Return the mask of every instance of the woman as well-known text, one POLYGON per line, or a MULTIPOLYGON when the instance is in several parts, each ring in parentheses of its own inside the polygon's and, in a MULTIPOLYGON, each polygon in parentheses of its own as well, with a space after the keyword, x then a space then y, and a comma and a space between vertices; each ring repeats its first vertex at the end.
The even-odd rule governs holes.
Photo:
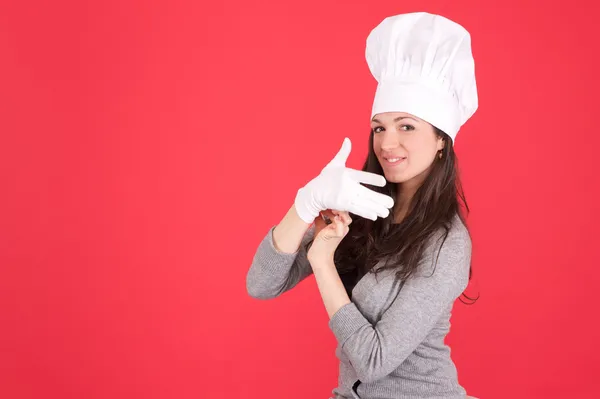
POLYGON ((329 325, 338 342, 336 354, 340 361, 338 386, 333 390, 334 398, 466 398, 466 392, 458 382, 457 371, 444 340, 449 330, 450 313, 454 302, 464 291, 470 278, 471 240, 460 211, 459 197, 466 204, 460 185, 453 145, 458 129, 474 114, 478 103, 469 33, 461 26, 443 17, 426 13, 410 13, 385 18, 367 37, 366 59, 378 85, 372 110, 368 157, 361 172, 344 167, 350 151, 350 141, 346 138, 340 151, 318 176, 298 191, 294 204, 280 223, 270 229, 258 248, 247 276, 247 288, 251 296, 264 299, 277 297, 313 273, 330 320, 329 325))

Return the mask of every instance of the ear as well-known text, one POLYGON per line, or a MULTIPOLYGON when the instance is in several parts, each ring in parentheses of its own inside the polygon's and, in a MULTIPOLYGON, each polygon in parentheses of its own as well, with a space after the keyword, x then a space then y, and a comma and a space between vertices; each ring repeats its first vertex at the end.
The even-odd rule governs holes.
POLYGON ((437 143, 437 149, 438 151, 443 149, 445 146, 446 142, 443 137, 439 137, 437 143))

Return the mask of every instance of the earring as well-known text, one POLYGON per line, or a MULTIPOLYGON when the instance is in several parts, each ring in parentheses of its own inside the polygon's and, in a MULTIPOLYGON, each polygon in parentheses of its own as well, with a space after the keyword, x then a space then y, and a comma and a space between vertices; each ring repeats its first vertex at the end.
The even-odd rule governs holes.
POLYGON ((442 150, 440 150, 438 155, 439 159, 442 159, 443 154, 442 156, 442 150))

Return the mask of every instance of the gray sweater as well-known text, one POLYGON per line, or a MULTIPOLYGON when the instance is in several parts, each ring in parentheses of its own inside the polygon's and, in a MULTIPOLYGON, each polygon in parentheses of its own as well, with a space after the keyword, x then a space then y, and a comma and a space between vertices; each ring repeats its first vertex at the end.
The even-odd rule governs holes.
MULTIPOLYGON (((451 310, 454 302, 467 286, 471 254, 471 241, 467 230, 457 215, 434 265, 441 243, 442 233, 438 232, 429 242, 418 273, 405 281, 394 282, 394 272, 386 270, 376 274, 368 273, 359 280, 352 290, 352 302, 339 309, 329 321, 329 327, 337 339, 336 355, 339 360, 338 386, 331 392, 335 399, 355 398, 368 399, 428 398, 465 399, 466 393, 458 382, 457 371, 450 355, 450 348, 443 342, 450 328, 451 310)), ((259 244, 247 275, 247 289, 250 296, 260 299, 276 298, 313 273, 302 245, 314 235, 314 224, 307 232, 298 251, 292 254, 278 251, 273 244, 273 225, 259 244)))

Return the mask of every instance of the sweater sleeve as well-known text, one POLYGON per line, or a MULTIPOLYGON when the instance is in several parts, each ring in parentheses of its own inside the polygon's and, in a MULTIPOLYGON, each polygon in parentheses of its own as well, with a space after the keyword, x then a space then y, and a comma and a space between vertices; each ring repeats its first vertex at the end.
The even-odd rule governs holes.
POLYGON ((299 249, 293 253, 287 253, 279 251, 275 246, 273 240, 273 231, 275 226, 271 227, 257 248, 250 267, 246 277, 246 283, 248 294, 252 297, 259 299, 272 299, 295 287, 298 283, 313 273, 312 268, 307 258, 307 253, 304 247, 307 242, 313 238, 315 226, 313 224, 307 231, 302 239, 299 249))
POLYGON ((361 313, 352 301, 338 310, 330 319, 329 326, 356 371, 358 378, 363 382, 370 382, 383 378, 397 368, 417 347, 426 337, 443 313, 467 287, 471 254, 471 242, 466 229, 458 234, 449 233, 440 251, 433 251, 429 245, 424 256, 423 271, 406 280, 394 301, 376 324, 371 324, 361 313), (437 266, 433 263, 437 259, 437 266))

